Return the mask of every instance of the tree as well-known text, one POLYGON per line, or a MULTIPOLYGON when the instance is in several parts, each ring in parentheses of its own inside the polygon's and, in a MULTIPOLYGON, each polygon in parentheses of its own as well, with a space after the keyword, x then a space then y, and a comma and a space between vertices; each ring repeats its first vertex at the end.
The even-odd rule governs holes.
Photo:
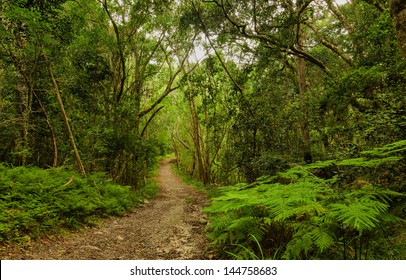
POLYGON ((82 175, 86 176, 86 174, 85 169, 81 160, 79 152, 76 143, 75 139, 73 135, 69 121, 69 119, 65 110, 65 107, 61 96, 57 82, 54 77, 53 73, 48 56, 44 53, 43 55, 48 72, 54 88, 58 103, 63 119, 68 136, 73 149, 76 162, 78 170, 82 175))
POLYGON ((42 104, 39 96, 34 89, 38 81, 38 73, 42 54, 40 37, 49 32, 51 27, 55 22, 51 20, 51 15, 55 15, 65 1, 57 1, 44 7, 44 1, 22 1, 15 3, 4 1, 0 7, 3 15, 1 22, 0 34, 2 41, 0 48, 3 60, 9 68, 11 64, 15 68, 9 72, 17 84, 16 88, 16 117, 14 121, 20 125, 20 136, 16 140, 13 154, 19 157, 18 163, 22 165, 26 165, 33 152, 30 134, 32 130, 32 126, 31 122, 33 111, 33 103, 37 102, 45 118, 49 131, 52 136, 53 150, 53 166, 57 166, 57 147, 55 134, 45 108, 42 104))
POLYGON ((153 119, 162 108, 158 106, 169 94, 179 88, 177 81, 181 79, 185 62, 187 60, 194 37, 184 37, 170 26, 176 25, 176 15, 178 6, 171 1, 141 1, 137 2, 125 1, 118 3, 106 1, 99 1, 110 22, 106 27, 114 33, 113 51, 110 57, 110 66, 113 74, 112 87, 112 93, 115 103, 112 107, 114 113, 112 119, 115 137, 110 140, 116 142, 121 136, 124 142, 122 146, 112 143, 115 152, 109 157, 113 159, 109 168, 118 182, 135 184, 145 171, 145 162, 150 155, 146 154, 148 144, 146 140, 147 136, 146 132, 153 119), (159 76, 162 80, 157 83, 153 76, 159 76))
POLYGON ((398 0, 390 0, 389 3, 390 10, 392 15, 397 36, 400 48, 404 57, 406 57, 406 4, 404 1, 398 0))

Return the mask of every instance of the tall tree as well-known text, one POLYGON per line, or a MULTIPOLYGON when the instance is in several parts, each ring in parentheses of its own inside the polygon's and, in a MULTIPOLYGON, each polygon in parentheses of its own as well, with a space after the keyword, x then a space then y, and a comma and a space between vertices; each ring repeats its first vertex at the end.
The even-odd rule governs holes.
POLYGON ((406 57, 406 2, 401 0, 389 0, 389 5, 392 17, 393 17, 394 25, 395 27, 398 40, 403 56, 404 57, 406 57))

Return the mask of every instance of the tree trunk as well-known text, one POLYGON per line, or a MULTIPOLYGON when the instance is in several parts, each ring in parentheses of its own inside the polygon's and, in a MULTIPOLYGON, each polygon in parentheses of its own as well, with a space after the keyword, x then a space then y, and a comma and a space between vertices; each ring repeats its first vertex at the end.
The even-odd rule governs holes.
POLYGON ((57 141, 57 140, 50 121, 47 113, 41 101, 35 93, 34 92, 34 97, 35 97, 40 107, 40 108, 44 115, 46 123, 50 132, 52 140, 54 154, 53 157, 53 162, 52 166, 57 168, 58 162, 57 141))
MULTIPOLYGON (((302 118, 300 122, 302 133, 303 147, 303 151, 304 161, 307 163, 312 163, 311 141, 310 136, 310 131, 308 125, 307 102, 307 92, 308 88, 306 76, 306 63, 304 58, 298 56, 298 82, 299 92, 302 108, 302 118)), ((299 32, 298 37, 298 49, 303 52, 303 47, 305 40, 304 32, 299 25, 298 32, 299 32)))
POLYGON ((403 57, 406 58, 406 2, 403 0, 390 0, 389 3, 391 15, 393 19, 393 22, 395 27, 397 38, 401 51, 403 57))
MULTIPOLYGON (((18 71, 18 76, 16 88, 17 100, 17 106, 18 117, 21 123, 21 139, 18 140, 19 164, 23 166, 27 164, 27 156, 29 153, 29 124, 30 118, 32 111, 32 104, 33 84, 32 80, 29 76, 29 71, 27 71, 27 62, 24 55, 18 55, 16 51, 16 53, 11 55, 15 66, 18 71)), ((14 42, 16 50, 25 50, 27 47, 27 43, 24 35, 26 35, 26 28, 23 24, 19 24, 18 29, 21 33, 17 34, 14 42)))
POLYGON ((27 157, 29 146, 28 140, 29 132, 29 122, 32 108, 31 97, 30 99, 31 91, 29 86, 26 82, 20 81, 23 79, 19 77, 19 81, 16 88, 17 94, 18 117, 21 123, 21 138, 18 142, 19 158, 19 163, 21 166, 25 166, 27 162, 27 157))
POLYGON ((86 173, 83 165, 81 160, 79 152, 77 148, 73 134, 71 130, 68 117, 64 108, 64 106, 58 86, 56 81, 53 75, 52 69, 48 58, 44 52, 44 57, 48 72, 50 76, 57 98, 57 99, 61 112, 64 122, 72 147, 74 151, 74 154, 79 172, 84 176, 86 176, 86 173))
POLYGON ((210 182, 207 181, 209 180, 207 171, 205 168, 204 161, 201 148, 200 137, 198 118, 196 108, 193 97, 190 97, 189 103, 191 116, 192 118, 193 134, 193 138, 195 147, 197 162, 199 175, 199 179, 206 185, 210 182))

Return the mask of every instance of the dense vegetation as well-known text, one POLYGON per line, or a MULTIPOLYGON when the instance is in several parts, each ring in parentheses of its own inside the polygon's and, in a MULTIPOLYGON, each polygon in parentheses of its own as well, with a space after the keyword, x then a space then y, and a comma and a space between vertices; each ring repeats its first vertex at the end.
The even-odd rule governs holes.
POLYGON ((0 190, 1 194, 0 215, 0 241, 10 240, 17 242, 23 246, 29 246, 32 238, 37 238, 45 234, 59 234, 65 229, 77 229, 81 226, 97 224, 99 219, 111 215, 121 215, 133 207, 142 203, 144 198, 153 196, 157 190, 157 186, 151 181, 145 186, 136 191, 131 191, 131 186, 124 186, 113 183, 102 173, 95 173, 83 179, 79 173, 67 170, 62 167, 44 170, 37 167, 19 167, 11 168, 0 164, 0 190))
POLYGON ((187 0, 183 1, 161 0, 5 0, 0 2, 0 161, 1 238, 10 239, 27 234, 36 235, 45 228, 71 226, 97 215, 121 213, 134 204, 134 192, 140 192, 159 156, 174 151, 179 169, 211 188, 221 187, 220 194, 207 209, 210 214, 209 234, 221 257, 254 258, 322 258, 343 259, 404 258, 405 170, 404 154, 406 134, 406 3, 398 0, 356 0, 348 1, 314 0, 280 1, 256 0, 187 0), (65 198, 62 204, 52 197, 65 198))
POLYGON ((390 208, 393 201, 402 198, 397 181, 405 177, 393 179, 398 172, 399 165, 405 168, 404 156, 395 156, 399 154, 404 155, 406 150, 406 141, 401 141, 376 150, 362 152, 367 157, 344 160, 330 160, 302 166, 298 165, 276 175, 261 177, 256 182, 249 184, 244 183, 224 188, 222 192, 206 210, 212 214, 211 235, 214 244, 222 248, 223 252, 242 259, 250 258, 319 259, 405 259, 405 244, 398 243, 390 237, 404 230, 401 226, 402 221, 397 217, 403 215, 401 206, 390 208), (385 172, 379 172, 377 168, 384 168, 385 172), (385 181, 385 188, 381 185, 385 181))

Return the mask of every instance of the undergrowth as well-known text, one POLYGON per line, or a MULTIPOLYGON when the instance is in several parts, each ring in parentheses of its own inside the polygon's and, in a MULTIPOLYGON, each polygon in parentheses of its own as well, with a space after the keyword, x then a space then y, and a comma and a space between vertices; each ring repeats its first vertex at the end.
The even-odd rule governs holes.
POLYGON ((172 168, 175 172, 182 180, 184 182, 189 185, 195 186, 197 190, 204 193, 207 197, 215 197, 219 195, 220 193, 218 189, 218 188, 209 185, 205 185, 200 181, 194 179, 187 175, 184 171, 179 168, 177 164, 172 164, 172 168))
POLYGON ((154 181, 148 181, 146 185, 135 192, 128 186, 117 185, 107 178, 105 174, 99 173, 91 175, 83 179, 78 173, 61 168, 57 168, 44 170, 36 167, 18 167, 12 168, 0 164, 0 242, 10 241, 24 244, 24 240, 28 240, 39 237, 45 234, 51 234, 59 232, 64 229, 77 229, 84 225, 93 225, 101 218, 112 215, 121 215, 133 207, 143 202, 143 197, 151 197, 155 195, 158 189, 154 181))
POLYGON ((251 259, 405 259, 404 223, 405 195, 405 159, 406 141, 400 141, 383 147, 362 153, 363 157, 344 160, 332 160, 301 166, 297 165, 274 176, 263 177, 250 184, 243 183, 222 188, 220 196, 214 198, 210 206, 205 209, 209 216, 210 221, 208 229, 212 244, 219 253, 219 258, 251 259))

